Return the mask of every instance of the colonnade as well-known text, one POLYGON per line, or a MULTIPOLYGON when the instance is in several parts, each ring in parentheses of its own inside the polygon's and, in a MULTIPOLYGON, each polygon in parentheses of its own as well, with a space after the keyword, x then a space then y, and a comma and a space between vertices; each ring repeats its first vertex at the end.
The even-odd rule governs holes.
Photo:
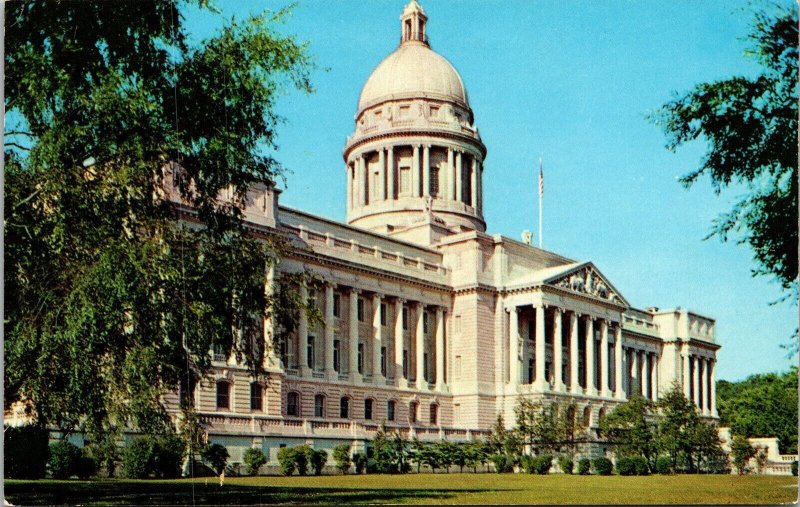
POLYGON ((627 388, 626 393, 628 397, 638 394, 647 399, 657 401, 659 396, 658 381, 659 375, 658 368, 660 356, 657 353, 633 347, 625 347, 624 351, 627 367, 627 388))
POLYGON ((687 345, 682 353, 683 367, 683 389, 684 395, 696 405, 704 416, 717 416, 716 402, 715 373, 715 359, 691 353, 687 345))
POLYGON ((440 147, 447 150, 447 164, 440 164, 437 183, 432 185, 432 179, 437 176, 431 168, 431 150, 438 147, 430 144, 417 143, 409 145, 402 145, 383 147, 377 150, 363 152, 355 156, 347 167, 347 196, 348 210, 387 200, 393 200, 402 197, 434 197, 447 200, 460 201, 474 208, 479 214, 482 207, 481 197, 482 175, 481 161, 473 154, 466 150, 453 147, 440 147), (410 192, 406 193, 402 188, 402 179, 395 151, 409 146, 411 150, 410 185, 410 192), (377 184, 370 185, 369 161, 377 151, 377 184))
MULTIPOLYGON (((300 377, 316 377, 331 380, 347 380, 355 383, 392 384, 396 382, 399 387, 433 388, 440 391, 446 386, 445 369, 445 307, 372 292, 369 296, 372 300, 371 315, 366 315, 367 292, 355 287, 346 287, 338 293, 339 297, 347 296, 349 300, 349 314, 346 319, 347 351, 339 350, 339 354, 348 354, 348 372, 342 372, 341 361, 337 366, 334 353, 336 340, 341 345, 346 342, 337 336, 336 319, 334 306, 335 283, 325 283, 324 310, 324 345, 323 372, 318 372, 308 366, 308 352, 304 337, 310 337, 308 317, 304 311, 300 312, 297 333, 297 362, 290 366, 296 366, 300 377), (359 372, 359 344, 371 344, 371 357, 362 357, 363 373, 359 372), (427 375, 433 383, 430 387, 426 378, 425 353, 433 353, 432 375, 427 375), (412 347, 415 354, 414 383, 410 384, 411 370, 405 375, 404 358, 410 368, 412 347), (394 322, 389 322, 388 316, 382 317, 382 307, 387 309, 390 302, 394 308, 394 322), (371 322, 371 333, 364 338, 358 325, 371 322), (433 332, 425 332, 425 314, 432 317, 433 332), (403 322, 404 312, 411 320, 411 313, 403 310, 413 310, 415 322, 403 322), (362 308, 364 314, 359 318, 359 298, 364 301, 362 308), (426 335, 432 335, 432 347, 426 346, 426 335), (371 375, 366 374, 367 364, 371 365, 371 375), (405 338, 406 330, 410 336, 407 344, 405 338), (390 351, 394 353, 390 362, 390 351)), ((303 300, 307 300, 307 290, 301 287, 300 295, 303 300)))

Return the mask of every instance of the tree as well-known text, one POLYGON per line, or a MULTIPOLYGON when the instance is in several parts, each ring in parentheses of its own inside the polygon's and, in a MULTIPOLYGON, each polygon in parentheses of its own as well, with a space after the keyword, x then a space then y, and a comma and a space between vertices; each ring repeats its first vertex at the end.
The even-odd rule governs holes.
POLYGON ((241 211, 248 187, 257 182, 274 182, 284 171, 273 155, 280 118, 274 111, 275 99, 291 87, 310 93, 308 46, 275 30, 288 11, 268 12, 239 21, 227 21, 217 34, 197 45, 190 44, 179 3, 165 0, 109 2, 53 2, 38 0, 8 2, 6 9, 6 69, 5 290, 5 408, 18 401, 32 400, 38 422, 68 431, 76 427, 94 436, 128 425, 149 434, 168 431, 171 422, 164 409, 163 394, 176 391, 183 380, 190 391, 209 370, 212 346, 235 355, 257 377, 263 374, 263 319, 269 316, 289 325, 301 305, 282 306, 296 298, 264 291, 266 270, 283 251, 280 240, 254 237, 242 226, 241 211), (193 211, 178 209, 160 198, 168 167, 193 211), (233 191, 232 204, 219 204, 216 199, 225 188, 233 191))
POLYGON ((746 437, 739 435, 734 435, 731 445, 731 454, 732 462, 739 475, 743 475, 747 469, 747 465, 751 458, 755 456, 756 451, 750 444, 746 437))
POLYGON ((336 464, 337 469, 344 475, 349 471, 352 463, 350 453, 350 444, 338 444, 333 449, 332 456, 336 464))
POLYGON ((753 375, 740 382, 730 382, 722 380, 717 382, 717 403, 721 425, 730 427, 733 433, 748 437, 777 437, 780 451, 784 454, 793 454, 797 452, 798 396, 798 385, 797 368, 793 367, 787 372, 780 374, 773 373, 753 375))
POLYGON ((248 474, 253 476, 258 475, 259 470, 263 465, 267 463, 267 458, 261 449, 257 448, 249 448, 244 453, 243 458, 248 474))
POLYGON ((229 454, 225 446, 216 443, 212 443, 201 450, 201 455, 204 461, 207 462, 217 475, 221 474, 225 468, 229 454))
POLYGON ((798 16, 796 7, 775 5, 772 11, 756 12, 748 39, 750 46, 746 53, 762 67, 761 75, 753 77, 737 76, 719 81, 699 84, 689 92, 675 97, 650 116, 651 121, 663 128, 668 138, 667 148, 671 150, 698 139, 707 141, 707 150, 699 167, 682 178, 681 182, 688 187, 704 175, 709 175, 716 194, 732 184, 744 184, 749 191, 730 211, 715 220, 709 237, 716 236, 725 241, 734 234, 739 234, 738 242, 747 244, 753 251, 757 267, 752 272, 757 275, 769 275, 775 277, 785 289, 797 294, 798 260, 797 166, 798 162, 797 124, 798 68, 798 16))
POLYGON ((601 434, 614 444, 619 456, 641 456, 646 460, 651 469, 655 469, 655 460, 657 456, 657 446, 655 432, 655 424, 653 420, 653 403, 639 396, 634 396, 624 403, 616 407, 609 413, 600 419, 599 425, 601 434))
POLYGON ((499 414, 496 423, 490 430, 486 438, 486 449, 488 457, 500 455, 505 457, 510 466, 517 462, 522 450, 523 441, 520 438, 517 431, 510 431, 506 429, 502 414, 499 414))

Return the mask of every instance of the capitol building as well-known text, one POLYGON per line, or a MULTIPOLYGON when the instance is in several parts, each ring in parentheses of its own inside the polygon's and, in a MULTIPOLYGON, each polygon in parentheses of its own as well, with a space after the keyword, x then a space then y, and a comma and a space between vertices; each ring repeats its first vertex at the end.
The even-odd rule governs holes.
MULTIPOLYGON (((578 260, 488 231, 484 217, 483 178, 493 170, 462 78, 450 62, 430 47, 423 7, 411 0, 400 15, 400 45, 373 70, 360 93, 353 131, 344 145, 342 181, 345 185, 346 221, 341 222, 279 205, 279 191, 267 184, 251 188, 243 215, 250 229, 260 234, 277 234, 289 239, 293 248, 268 275, 272 281, 285 272, 311 272, 321 282, 304 292, 320 310, 321 323, 302 314, 295 333, 286 340, 276 340, 272 322, 265 323, 268 379, 255 381, 234 358, 214 355, 214 372, 196 388, 194 404, 211 441, 227 446, 231 463, 241 462, 244 449, 260 447, 274 465, 279 448, 306 443, 325 450, 343 442, 363 449, 382 423, 409 438, 461 441, 485 435, 500 415, 513 427, 515 406, 521 397, 558 403, 574 402, 594 442, 582 452, 599 455, 608 450, 595 432, 600 417, 636 393, 654 401, 676 384, 707 418, 716 418, 715 379, 717 345, 714 320, 682 308, 635 307, 591 260, 578 260)), ((166 399, 177 414, 179 394, 166 399)))

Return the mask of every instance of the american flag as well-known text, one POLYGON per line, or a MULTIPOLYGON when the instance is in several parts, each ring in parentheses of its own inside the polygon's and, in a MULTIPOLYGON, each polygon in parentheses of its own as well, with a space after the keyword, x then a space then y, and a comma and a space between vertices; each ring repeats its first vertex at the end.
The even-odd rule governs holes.
POLYGON ((539 197, 542 198, 543 196, 544 186, 544 182, 542 164, 542 158, 540 158, 539 185, 539 197))

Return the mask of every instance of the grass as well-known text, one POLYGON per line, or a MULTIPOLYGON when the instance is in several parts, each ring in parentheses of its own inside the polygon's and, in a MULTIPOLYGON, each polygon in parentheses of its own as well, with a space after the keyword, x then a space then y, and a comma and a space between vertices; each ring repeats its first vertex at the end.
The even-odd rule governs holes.
POLYGON ((227 478, 221 488, 216 478, 188 480, 148 481, 101 479, 90 481, 27 481, 5 480, 6 498, 15 505, 135 505, 158 504, 162 505, 211 504, 225 505, 363 503, 456 504, 765 504, 791 503, 797 501, 797 480, 793 477, 716 475, 698 475, 623 477, 505 474, 429 474, 303 477, 255 477, 227 478))

